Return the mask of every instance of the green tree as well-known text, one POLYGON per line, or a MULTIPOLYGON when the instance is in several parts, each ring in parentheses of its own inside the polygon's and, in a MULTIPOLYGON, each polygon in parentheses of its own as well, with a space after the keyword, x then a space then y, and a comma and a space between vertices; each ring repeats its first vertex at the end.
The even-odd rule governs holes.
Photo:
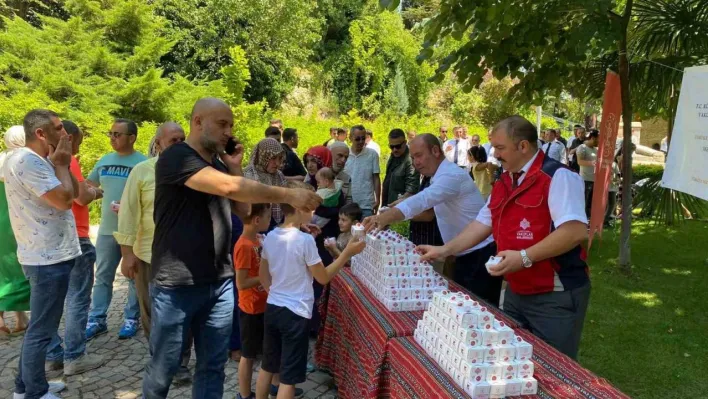
POLYGON ((245 99, 251 102, 266 100, 271 107, 278 107, 286 95, 292 90, 295 80, 293 68, 306 65, 313 52, 314 44, 321 38, 322 21, 316 13, 317 2, 313 0, 285 0, 277 2, 258 0, 155 0, 156 13, 167 18, 169 28, 177 37, 177 43, 162 59, 161 65, 168 74, 176 73, 198 80, 219 80, 221 69, 231 62, 230 49, 238 45, 246 52, 251 79, 245 90, 245 99))
MULTIPOLYGON (((469 88, 479 86, 486 71, 491 70, 497 78, 509 76, 520 81, 512 90, 513 97, 520 102, 540 104, 546 95, 560 96, 564 88, 578 86, 588 81, 588 70, 597 65, 609 66, 616 62, 616 69, 620 75, 623 109, 624 135, 624 154, 630 154, 633 102, 646 109, 651 102, 638 101, 631 94, 634 89, 639 93, 646 92, 637 77, 650 78, 639 66, 635 67, 636 73, 630 73, 632 56, 656 64, 651 58, 682 55, 685 50, 701 50, 706 55, 702 43, 706 36, 697 39, 700 24, 693 24, 697 19, 706 20, 706 2, 699 0, 656 1, 566 0, 553 0, 542 2, 526 0, 505 0, 487 3, 443 1, 439 12, 426 26, 425 42, 420 55, 421 60, 431 58, 440 39, 450 36, 459 40, 466 35, 470 41, 444 56, 439 63, 435 80, 441 81, 448 70, 453 70, 459 81, 469 88)), ((631 197, 626 194, 623 198, 623 217, 620 256, 620 265, 626 268, 630 262, 631 197)), ((629 193, 631 182, 631 156, 624 156, 623 170, 624 177, 623 192, 629 193)), ((397 6, 397 0, 381 0, 382 6, 391 7, 397 6)), ((600 82, 592 90, 599 90, 600 82)), ((666 76, 666 70, 660 76, 666 76)))

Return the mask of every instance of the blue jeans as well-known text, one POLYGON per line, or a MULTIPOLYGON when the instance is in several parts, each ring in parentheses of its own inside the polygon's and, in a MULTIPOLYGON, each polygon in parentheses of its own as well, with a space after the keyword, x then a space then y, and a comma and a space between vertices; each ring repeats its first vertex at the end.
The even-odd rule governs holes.
MULTIPOLYGON (((98 235, 96 243, 96 265, 95 280, 93 289, 92 304, 89 316, 89 321, 98 323, 104 325, 106 324, 107 312, 112 299, 113 287, 117 269, 121 259, 120 245, 116 241, 113 236, 107 235, 98 235)), ((129 282, 128 299, 124 311, 124 318, 129 319, 138 320, 140 315, 139 309, 139 305, 134 282, 131 278, 129 282)))
POLYGON ((31 290, 30 304, 31 316, 24 339, 19 359, 18 374, 15 381, 15 393, 25 394, 25 399, 37 399, 48 393, 48 385, 45 374, 45 362, 47 349, 52 339, 56 334, 61 320, 65 299, 68 291, 71 273, 75 263, 75 259, 52 265, 36 266, 23 266, 23 270, 30 284, 31 290))
POLYGON ((362 209, 362 219, 373 215, 373 210, 371 209, 362 209))
POLYGON ((217 283, 203 285, 170 287, 151 285, 152 311, 152 329, 150 337, 150 348, 151 358, 147 364, 143 381, 143 399, 166 398, 173 378, 180 366, 181 353, 190 327, 194 336, 195 353, 197 359, 191 397, 201 399, 221 399, 223 395, 223 388, 234 309, 234 286, 233 279, 227 279, 217 283))
POLYGON ((96 251, 89 238, 79 238, 82 254, 76 261, 70 275, 68 291, 66 297, 65 333, 66 351, 61 347, 62 341, 58 334, 54 336, 48 349, 46 358, 50 361, 63 361, 70 362, 82 356, 86 349, 86 327, 91 299, 91 293, 94 277, 94 264, 96 260, 96 251))

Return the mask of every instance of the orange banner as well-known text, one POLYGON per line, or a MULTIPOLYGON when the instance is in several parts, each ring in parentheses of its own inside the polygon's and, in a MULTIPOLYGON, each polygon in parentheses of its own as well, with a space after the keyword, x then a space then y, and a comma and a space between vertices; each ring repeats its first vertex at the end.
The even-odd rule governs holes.
POLYGON ((595 178, 592 198, 591 217, 589 223, 590 230, 588 248, 590 247, 593 238, 596 233, 601 237, 603 228, 606 207, 608 202, 608 196, 609 186, 612 180, 612 165, 614 161, 615 149, 622 109, 620 81, 618 74, 608 70, 604 94, 602 116, 597 157, 595 168, 595 178))

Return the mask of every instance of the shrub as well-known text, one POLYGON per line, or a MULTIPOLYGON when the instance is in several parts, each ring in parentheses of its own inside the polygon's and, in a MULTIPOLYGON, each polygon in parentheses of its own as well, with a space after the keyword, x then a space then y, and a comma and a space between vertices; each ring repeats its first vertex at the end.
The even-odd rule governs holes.
POLYGON ((646 178, 656 179, 660 180, 663 174, 664 169, 663 165, 647 165, 641 164, 639 165, 633 165, 633 173, 632 175, 633 179, 633 183, 646 178))

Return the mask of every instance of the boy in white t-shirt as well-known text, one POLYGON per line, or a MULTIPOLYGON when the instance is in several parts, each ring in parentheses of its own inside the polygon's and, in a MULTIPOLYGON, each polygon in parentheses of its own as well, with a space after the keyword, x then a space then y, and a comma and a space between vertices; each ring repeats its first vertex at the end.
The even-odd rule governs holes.
MULTIPOLYGON (((285 216, 284 222, 268 234, 263 243, 259 276, 261 284, 268 293, 265 321, 262 365, 257 381, 256 398, 266 398, 270 389, 271 378, 274 373, 280 373, 279 399, 294 398, 295 385, 306 380, 309 322, 312 316, 314 300, 313 277, 321 284, 327 284, 353 256, 363 251, 365 242, 357 240, 351 240, 338 259, 325 268, 318 254, 314 238, 309 234, 301 231, 300 226, 309 222, 313 213, 299 211, 286 204, 281 204, 282 211, 285 216)), ((288 182, 288 188, 312 188, 304 182, 288 182)))

